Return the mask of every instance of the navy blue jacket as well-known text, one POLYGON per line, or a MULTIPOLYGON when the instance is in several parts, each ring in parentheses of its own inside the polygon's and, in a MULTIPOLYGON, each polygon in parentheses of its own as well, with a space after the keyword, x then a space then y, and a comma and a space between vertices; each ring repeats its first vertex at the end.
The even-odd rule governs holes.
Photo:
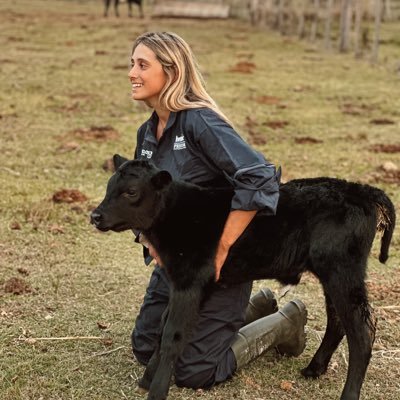
POLYGON ((276 171, 275 167, 260 154, 253 149, 236 133, 234 129, 211 109, 203 108, 196 108, 171 113, 159 143, 156 139, 156 130, 159 118, 155 112, 138 130, 137 143, 135 158, 150 160, 159 168, 168 171, 172 176, 195 184, 206 185, 211 182, 227 182, 233 186, 235 193, 232 200, 231 210, 262 210, 269 214, 275 214, 279 195, 280 170, 276 171))

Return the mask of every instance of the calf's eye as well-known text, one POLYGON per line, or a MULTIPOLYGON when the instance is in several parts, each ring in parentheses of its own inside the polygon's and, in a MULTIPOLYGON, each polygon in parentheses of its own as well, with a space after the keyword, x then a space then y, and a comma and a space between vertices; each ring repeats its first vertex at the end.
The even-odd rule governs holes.
POLYGON ((132 189, 128 190, 125 193, 125 195, 129 197, 133 197, 137 195, 137 191, 132 189))

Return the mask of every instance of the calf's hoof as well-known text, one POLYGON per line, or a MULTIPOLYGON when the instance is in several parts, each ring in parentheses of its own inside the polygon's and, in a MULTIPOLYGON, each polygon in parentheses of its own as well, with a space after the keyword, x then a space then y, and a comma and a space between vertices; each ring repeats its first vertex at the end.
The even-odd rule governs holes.
POLYGON ((317 378, 324 374, 325 373, 327 368, 325 367, 319 366, 311 366, 311 364, 305 368, 301 370, 301 374, 306 378, 317 378))
POLYGON ((138 386, 135 391, 137 394, 141 395, 145 395, 148 391, 148 390, 139 386, 138 386))
POLYGON ((153 391, 151 390, 148 395, 147 400, 163 400, 167 399, 167 394, 159 392, 160 391, 153 391))
POLYGON ((151 383, 144 375, 138 382, 138 391, 140 390, 144 391, 141 393, 145 393, 149 391, 151 383))

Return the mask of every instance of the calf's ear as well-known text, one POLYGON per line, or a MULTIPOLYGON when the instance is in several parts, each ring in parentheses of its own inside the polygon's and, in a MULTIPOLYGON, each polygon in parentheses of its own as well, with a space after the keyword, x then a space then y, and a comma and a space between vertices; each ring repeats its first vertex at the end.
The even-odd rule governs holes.
POLYGON ((125 162, 129 160, 123 157, 118 154, 115 154, 113 157, 113 161, 115 170, 116 170, 125 162))
POLYGON ((172 181, 172 178, 170 174, 166 171, 160 171, 151 178, 151 182, 156 189, 162 189, 172 181))

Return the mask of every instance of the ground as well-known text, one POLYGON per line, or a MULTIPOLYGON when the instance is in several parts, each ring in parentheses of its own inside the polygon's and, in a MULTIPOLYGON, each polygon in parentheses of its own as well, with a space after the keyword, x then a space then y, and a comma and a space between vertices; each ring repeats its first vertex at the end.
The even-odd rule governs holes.
MULTIPOLYGON (((132 41, 140 33, 150 30, 172 30, 183 36, 193 47, 210 91, 241 134, 270 160, 283 168, 283 180, 302 177, 333 176, 375 185, 388 192, 399 213, 400 197, 400 96, 398 25, 384 24, 379 64, 371 65, 366 57, 358 61, 351 56, 324 52, 320 45, 252 28, 244 21, 208 21, 128 18, 124 4, 120 8, 121 18, 102 18, 102 5, 95 0, 77 1, 17 0, 0 2, 1 43, 0 64, 0 314, 0 398, 4 400, 51 399, 106 400, 143 398, 136 391, 136 381, 144 369, 131 357, 130 332, 152 268, 143 266, 140 249, 129 232, 100 234, 89 225, 89 212, 102 199, 110 172, 110 159, 114 153, 133 156, 136 129, 150 115, 146 106, 130 101, 130 86, 127 76, 132 41)), ((299 358, 280 358, 273 354, 260 358, 229 381, 209 391, 195 391, 171 387, 170 399, 338 399, 345 380, 348 360, 345 340, 335 354, 326 375, 317 380, 304 380, 299 373, 317 349, 325 327, 323 295, 315 278, 308 274, 278 302, 281 306, 294 297, 302 298, 309 311, 306 351, 299 358)), ((362 399, 400 399, 400 267, 400 234, 396 228, 388 262, 384 266, 377 261, 379 239, 375 243, 369 262, 368 285, 371 301, 379 320, 375 346, 362 393, 362 399)), ((279 297, 285 292, 274 281, 255 282, 254 290, 269 285, 279 297)))

